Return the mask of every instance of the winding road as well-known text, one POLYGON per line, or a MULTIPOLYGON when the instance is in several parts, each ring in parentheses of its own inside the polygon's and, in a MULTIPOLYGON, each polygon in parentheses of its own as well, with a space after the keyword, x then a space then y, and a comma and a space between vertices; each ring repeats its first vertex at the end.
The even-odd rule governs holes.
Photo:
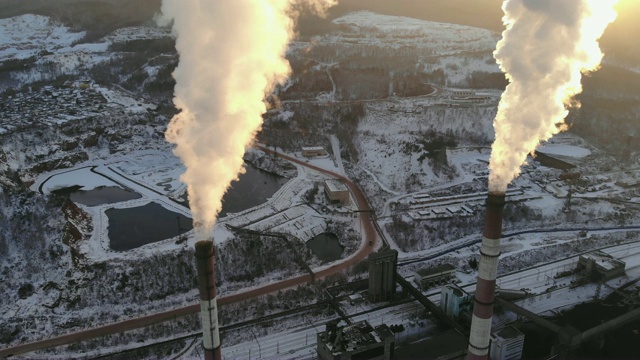
MULTIPOLYGON (((362 227, 362 241, 358 250, 349 257, 338 263, 318 271, 312 275, 308 274, 298 276, 250 289, 237 293, 224 296, 219 296, 217 300, 219 305, 223 305, 256 297, 299 285, 343 271, 359 262, 372 252, 377 241, 377 235, 370 212, 370 207, 364 194, 357 185, 344 176, 310 164, 296 158, 281 154, 258 144, 257 148, 269 154, 278 156, 284 159, 338 179, 342 180, 350 190, 354 197, 360 211, 359 216, 362 227)), ((0 358, 6 358, 11 356, 63 345, 140 328, 197 313, 200 311, 200 304, 194 304, 180 308, 97 327, 38 341, 18 345, 0 350, 0 358)))

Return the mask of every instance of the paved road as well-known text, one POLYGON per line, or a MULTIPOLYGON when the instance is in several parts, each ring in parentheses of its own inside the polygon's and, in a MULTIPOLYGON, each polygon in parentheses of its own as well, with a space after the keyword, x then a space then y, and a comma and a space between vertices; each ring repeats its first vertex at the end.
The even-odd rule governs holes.
MULTIPOLYGON (((0 358, 5 358, 11 356, 86 340, 117 333, 140 328, 197 313, 200 311, 200 304, 195 304, 176 309, 107 325, 93 328, 48 339, 19 345, 0 350, 0 358)), ((223 305, 260 296, 305 283, 343 271, 362 260, 373 251, 377 238, 373 222, 369 212, 359 212, 363 233, 361 246, 353 255, 341 262, 315 273, 313 277, 309 274, 298 276, 244 291, 239 293, 218 297, 218 304, 223 305)), ((369 210, 370 208, 365 196, 353 182, 341 175, 309 164, 304 161, 281 154, 261 146, 257 147, 270 154, 274 154, 285 159, 341 180, 348 186, 354 196, 359 210, 369 210)))

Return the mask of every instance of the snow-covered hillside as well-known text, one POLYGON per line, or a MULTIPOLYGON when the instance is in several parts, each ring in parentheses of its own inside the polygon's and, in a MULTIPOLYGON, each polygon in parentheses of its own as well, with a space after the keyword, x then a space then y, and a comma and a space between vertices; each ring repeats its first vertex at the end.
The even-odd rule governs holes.
POLYGON ((85 32, 75 32, 61 24, 55 22, 48 17, 30 14, 5 19, 0 19, 0 61, 4 62, 8 60, 17 59, 25 59, 45 53, 50 53, 68 49, 85 35, 85 32))
POLYGON ((488 30, 453 24, 442 23, 397 16, 382 15, 367 11, 352 12, 332 21, 336 24, 342 25, 338 34, 322 37, 321 41, 343 45, 349 44, 356 45, 369 45, 379 47, 389 47, 397 50, 402 48, 421 49, 429 49, 432 55, 438 56, 470 52, 483 51, 494 48, 498 39, 497 34, 488 30))
POLYGON ((132 41, 171 38, 170 32, 168 28, 148 27, 124 28, 116 31, 102 39, 89 42, 85 41, 86 31, 74 31, 68 27, 45 16, 29 14, 6 19, 0 19, 0 68, 8 73, 9 77, 0 82, 0 90, 19 88, 23 85, 39 81, 52 80, 64 75, 86 76, 91 69, 100 64, 104 64, 124 56, 109 48, 114 44, 125 44, 132 41))

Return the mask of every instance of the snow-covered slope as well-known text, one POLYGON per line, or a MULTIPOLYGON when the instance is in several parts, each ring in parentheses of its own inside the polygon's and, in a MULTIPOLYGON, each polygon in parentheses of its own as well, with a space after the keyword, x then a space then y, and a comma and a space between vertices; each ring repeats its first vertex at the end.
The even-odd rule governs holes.
MULTIPOLYGON (((0 20, 0 69, 5 70, 9 75, 9 79, 0 82, 0 91, 10 88, 18 88, 25 84, 46 80, 51 80, 63 75, 73 74, 78 75, 82 74, 99 64, 103 64, 121 57, 119 52, 110 50, 110 46, 117 43, 125 43, 137 40, 150 40, 171 37, 169 29, 148 26, 144 27, 130 27, 117 30, 103 38, 92 42, 83 42, 86 34, 84 31, 75 31, 45 16, 28 14, 0 20)), ((155 69, 154 76, 159 69, 155 69)))
POLYGON ((69 47, 75 42, 80 40, 85 34, 85 32, 75 32, 45 16, 28 14, 6 19, 0 19, 0 61, 5 61, 13 59, 26 59, 44 52, 54 52, 69 47))
POLYGON ((397 16, 382 15, 367 11, 359 11, 348 14, 333 21, 335 24, 344 25, 340 34, 329 36, 322 40, 345 44, 382 46, 396 48, 409 47, 414 48, 427 48, 432 50, 434 55, 444 55, 462 51, 483 51, 489 49, 493 49, 498 38, 498 34, 485 29, 446 23, 441 23, 397 16))

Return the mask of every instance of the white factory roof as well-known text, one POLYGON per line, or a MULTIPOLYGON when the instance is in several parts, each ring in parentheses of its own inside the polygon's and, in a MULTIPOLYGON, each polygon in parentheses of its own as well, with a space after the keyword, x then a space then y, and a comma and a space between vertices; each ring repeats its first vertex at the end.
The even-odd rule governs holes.
POLYGON ((333 192, 348 191, 347 187, 346 186, 342 181, 333 179, 328 179, 330 180, 325 180, 325 183, 329 191, 333 192))

